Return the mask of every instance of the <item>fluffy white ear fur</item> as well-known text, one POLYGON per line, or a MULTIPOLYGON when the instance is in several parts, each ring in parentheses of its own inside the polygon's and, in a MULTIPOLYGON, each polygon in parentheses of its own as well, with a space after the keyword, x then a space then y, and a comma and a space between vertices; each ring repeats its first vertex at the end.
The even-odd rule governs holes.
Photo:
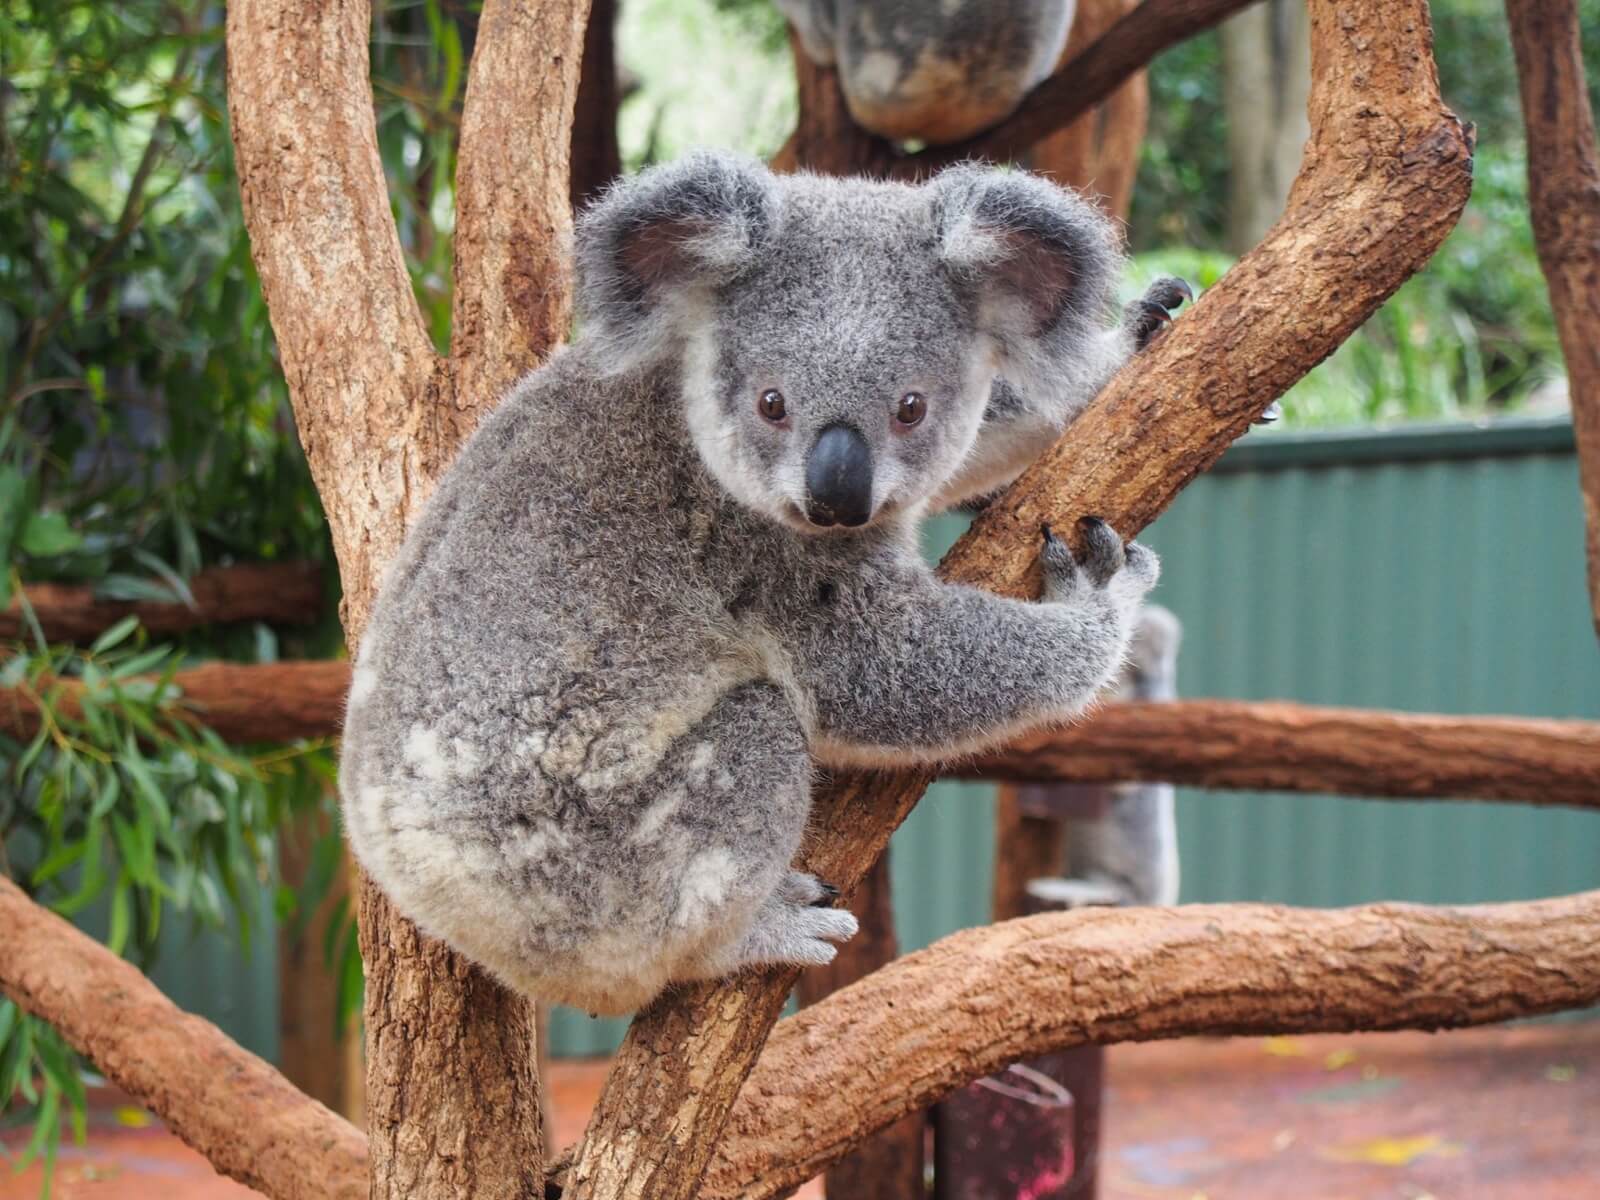
POLYGON ((1126 347, 1098 336, 1108 311, 1118 255, 1116 227, 1095 207, 1081 198, 1034 176, 960 165, 941 173, 928 185, 943 258, 949 269, 972 289, 979 326, 999 347, 1001 375, 1030 397, 1088 393, 1114 369, 1126 347))
POLYGON ((729 153, 699 152, 616 183, 580 216, 576 230, 577 300, 585 338, 608 343, 599 359, 612 372, 622 372, 663 355, 709 289, 736 277, 775 236, 780 210, 775 180, 765 166, 754 159, 729 153))

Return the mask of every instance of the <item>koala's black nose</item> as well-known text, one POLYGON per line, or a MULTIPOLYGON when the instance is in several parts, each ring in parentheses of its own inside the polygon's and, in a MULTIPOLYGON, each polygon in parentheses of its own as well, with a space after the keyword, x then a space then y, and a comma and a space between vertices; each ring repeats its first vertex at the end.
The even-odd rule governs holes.
POLYGON ((806 483, 808 498, 807 517, 813 524, 824 526, 839 524, 852 527, 865 524, 871 513, 872 461, 870 448, 860 433, 845 424, 833 424, 821 432, 807 462, 806 483))

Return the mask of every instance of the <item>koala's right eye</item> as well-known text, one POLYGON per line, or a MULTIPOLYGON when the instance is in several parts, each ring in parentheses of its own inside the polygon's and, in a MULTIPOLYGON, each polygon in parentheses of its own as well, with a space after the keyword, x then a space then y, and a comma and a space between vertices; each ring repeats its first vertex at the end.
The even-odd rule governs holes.
POLYGON ((786 404, 782 393, 774 389, 766 389, 759 395, 757 408, 762 417, 772 424, 780 424, 784 422, 787 416, 786 404))

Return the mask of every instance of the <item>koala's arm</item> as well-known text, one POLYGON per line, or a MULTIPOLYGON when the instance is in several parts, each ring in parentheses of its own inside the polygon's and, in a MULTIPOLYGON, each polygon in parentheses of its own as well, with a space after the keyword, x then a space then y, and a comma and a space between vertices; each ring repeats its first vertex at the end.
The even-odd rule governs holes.
POLYGON ((1136 543, 1124 547, 1114 532, 1098 521, 1088 531, 1089 550, 1080 564, 1057 538, 1047 537, 1041 555, 1046 581, 1044 602, 1030 604, 939 581, 906 551, 819 586, 814 599, 787 623, 784 642, 795 678, 814 720, 813 753, 832 765, 876 765, 942 761, 984 748, 1028 728, 1067 718, 1084 707, 1114 675, 1124 656, 1140 600, 1157 579, 1156 556, 1136 543))

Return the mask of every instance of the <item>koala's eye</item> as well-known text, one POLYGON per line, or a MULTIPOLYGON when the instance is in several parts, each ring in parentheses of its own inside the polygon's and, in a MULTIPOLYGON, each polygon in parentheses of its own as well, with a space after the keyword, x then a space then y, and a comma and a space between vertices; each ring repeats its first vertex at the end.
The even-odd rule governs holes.
POLYGON ((786 404, 782 393, 774 389, 767 389, 760 394, 757 407, 762 417, 773 424, 779 424, 785 420, 787 415, 786 404))
POLYGON ((919 423, 925 417, 927 405, 926 398, 919 392, 908 392, 900 399, 896 412, 896 420, 899 425, 909 428, 919 423))

